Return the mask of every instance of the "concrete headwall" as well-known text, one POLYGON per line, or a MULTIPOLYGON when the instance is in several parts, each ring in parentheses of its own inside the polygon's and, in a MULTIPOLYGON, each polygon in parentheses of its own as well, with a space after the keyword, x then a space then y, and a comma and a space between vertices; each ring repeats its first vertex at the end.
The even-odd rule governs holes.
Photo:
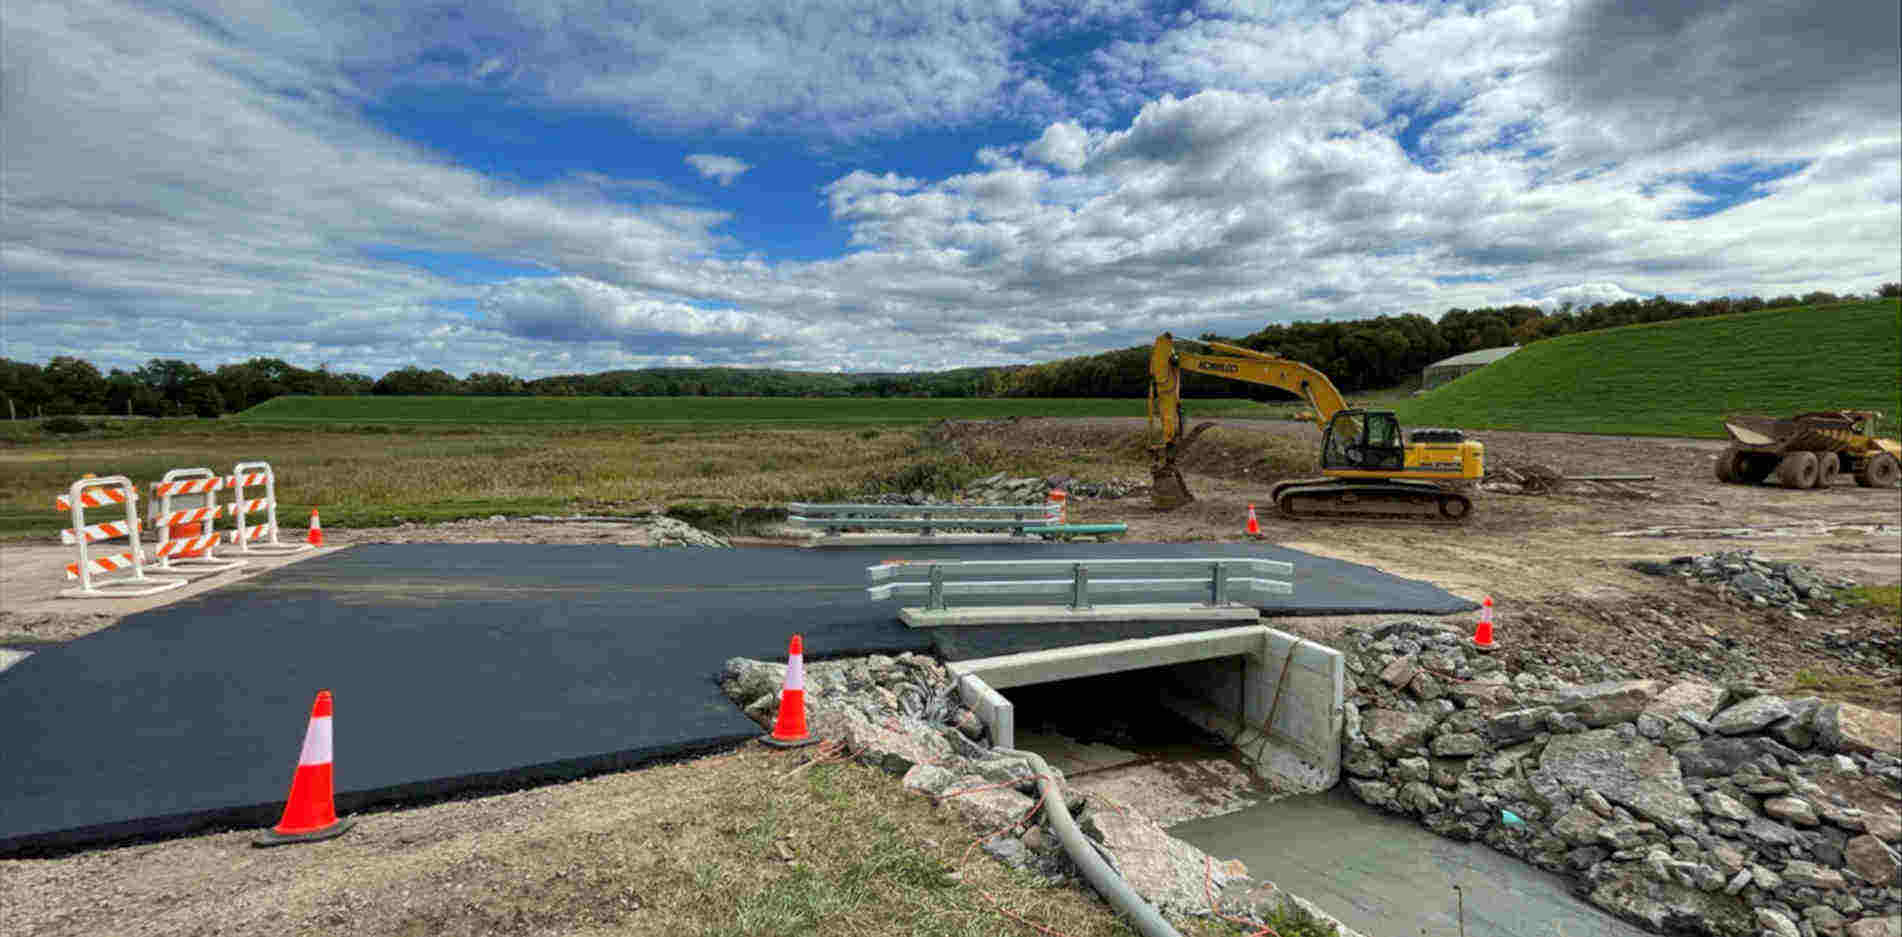
POLYGON ((1344 657, 1333 649, 1263 626, 1260 651, 1236 658, 1212 659, 1176 665, 1167 671, 1172 694, 1165 702, 1177 713, 1226 738, 1253 764, 1257 774, 1292 794, 1326 790, 1339 781, 1344 693, 1344 657))
POLYGON ((1166 706, 1227 739, 1253 763, 1257 774, 1289 793, 1331 788, 1339 779, 1344 662, 1339 652, 1261 625, 1250 626, 1111 642, 953 662, 948 667, 960 677, 961 696, 990 728, 995 744, 1014 745, 1015 708, 997 690, 1139 669, 1162 668, 1167 689, 1166 706))

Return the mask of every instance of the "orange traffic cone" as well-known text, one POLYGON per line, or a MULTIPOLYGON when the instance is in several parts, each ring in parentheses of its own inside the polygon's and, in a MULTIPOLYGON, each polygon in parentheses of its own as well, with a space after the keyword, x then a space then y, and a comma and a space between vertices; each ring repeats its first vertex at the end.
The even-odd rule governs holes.
POLYGON ((1475 633, 1472 640, 1475 647, 1483 651, 1490 651, 1496 647, 1493 634, 1493 601, 1490 596, 1483 597, 1481 616, 1477 624, 1475 633))
POLYGON ((803 643, 800 634, 794 634, 790 640, 789 659, 774 731, 761 741, 778 748, 793 748, 811 744, 819 740, 808 734, 804 701, 803 643))
POLYGON ((1255 505, 1251 503, 1248 507, 1247 520, 1246 522, 1245 533, 1251 536, 1259 536, 1261 532, 1256 511, 1255 505))
POLYGON ((320 523, 318 510, 313 508, 310 518, 307 541, 310 545, 319 547, 323 546, 323 535, 320 523))
POLYGON ((333 700, 330 691, 324 690, 317 694, 283 815, 278 825, 255 839, 253 845, 266 846, 323 840, 339 836, 354 825, 354 818, 340 819, 335 816, 333 796, 332 729, 333 700))

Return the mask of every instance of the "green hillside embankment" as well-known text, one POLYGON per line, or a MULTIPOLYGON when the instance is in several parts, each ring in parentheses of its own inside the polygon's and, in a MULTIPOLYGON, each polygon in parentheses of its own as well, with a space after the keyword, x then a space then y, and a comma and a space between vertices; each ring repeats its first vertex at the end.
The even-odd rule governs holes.
POLYGON ((1783 308, 1729 316, 1668 321, 1546 339, 1396 407, 1404 425, 1607 434, 1724 437, 1719 418, 1725 413, 1754 412, 1782 415, 1808 410, 1859 409, 1883 411, 1882 435, 1895 435, 1902 416, 1902 303, 1892 299, 1809 307, 1783 308))

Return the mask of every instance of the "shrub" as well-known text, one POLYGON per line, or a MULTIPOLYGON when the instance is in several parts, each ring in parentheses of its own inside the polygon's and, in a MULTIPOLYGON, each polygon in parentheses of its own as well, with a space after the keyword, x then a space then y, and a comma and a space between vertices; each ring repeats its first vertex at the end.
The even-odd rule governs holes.
POLYGON ((73 434, 86 432, 92 428, 83 421, 74 416, 55 416, 41 422, 40 427, 44 432, 55 434, 73 434))

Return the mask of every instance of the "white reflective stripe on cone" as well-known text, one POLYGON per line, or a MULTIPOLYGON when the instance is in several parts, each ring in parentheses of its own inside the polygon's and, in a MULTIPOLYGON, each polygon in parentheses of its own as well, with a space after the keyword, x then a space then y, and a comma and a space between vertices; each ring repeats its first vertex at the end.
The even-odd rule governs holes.
POLYGON ((332 760, 332 716, 311 718, 300 756, 299 766, 308 766, 330 764, 332 760))
POLYGON ((789 659, 784 689, 804 691, 804 677, 803 654, 792 654, 789 659))

